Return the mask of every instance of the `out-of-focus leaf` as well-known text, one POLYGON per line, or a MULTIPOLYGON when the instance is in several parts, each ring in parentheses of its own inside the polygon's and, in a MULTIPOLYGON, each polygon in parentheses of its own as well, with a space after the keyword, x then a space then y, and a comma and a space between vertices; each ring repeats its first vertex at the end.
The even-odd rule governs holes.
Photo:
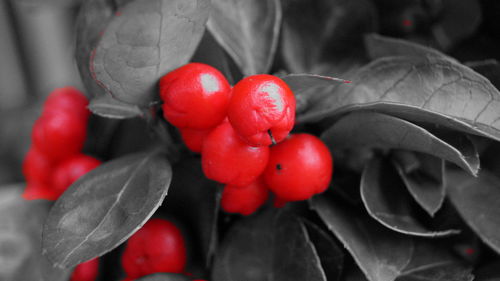
POLYGON ((458 4, 453 0, 442 0, 444 7, 442 15, 440 17, 438 22, 433 25, 432 30, 432 34, 442 49, 447 50, 452 48, 461 41, 473 35, 476 31, 481 23, 482 14, 481 11, 480 1, 476 0, 463 0, 458 4))
POLYGON ((433 229, 418 220, 418 214, 416 210, 418 206, 405 188, 403 183, 395 170, 389 162, 378 159, 374 159, 366 165, 362 175, 361 184, 361 194, 363 202, 371 217, 390 229, 404 234, 425 237, 435 237, 446 236, 459 233, 459 230, 443 230, 433 229))
POLYGON ((199 159, 195 158, 189 158, 181 161, 173 167, 173 179, 169 195, 162 208, 177 218, 182 219, 192 226, 201 249, 202 263, 208 267, 210 265, 217 246, 218 236, 218 219, 219 211, 220 189, 215 182, 209 180, 204 176, 199 159))
POLYGON ((445 193, 444 176, 444 160, 429 155, 405 151, 397 151, 393 153, 394 164, 401 178, 412 196, 423 209, 426 210, 429 215, 433 216, 440 208, 443 204, 446 192, 445 193), (418 162, 418 167, 411 169, 405 169, 404 158, 409 155, 416 158, 418 162))
POLYGON ((106 163, 86 174, 72 185, 59 199, 52 208, 45 223, 43 234, 43 252, 55 266, 68 268, 110 251, 123 242, 142 226, 152 215, 162 202, 168 191, 172 175, 170 164, 162 153, 142 153, 128 156, 106 163))
POLYGON ((500 222, 498 219, 500 215, 500 206, 498 203, 500 199, 500 179, 486 170, 481 172, 478 178, 471 177, 459 171, 447 169, 446 174, 447 194, 458 212, 466 222, 482 240, 496 252, 500 254, 500 234, 498 230, 500 227, 500 222))
POLYGON ((147 106, 157 95, 155 91, 159 78, 169 71, 181 66, 189 61, 202 37, 209 14, 211 3, 207 0, 135 0, 117 11, 120 13, 111 20, 96 48, 91 61, 91 73, 100 85, 104 87, 109 94, 120 101, 140 106, 147 106))
MULTIPOLYGON (((372 32, 376 29, 377 17, 372 1, 360 0, 284 0, 283 5, 284 16, 283 20, 281 50, 284 61, 290 71, 298 73, 303 72, 310 72, 317 73, 317 66, 327 61, 334 65, 338 64, 351 54, 354 48, 362 45, 362 37, 364 33, 372 32)), ((337 72, 335 76, 341 74, 337 72)))
POLYGON ((490 82, 498 89, 500 89, 500 65, 498 61, 494 59, 489 59, 489 60, 469 62, 465 64, 491 81, 490 82))
POLYGON ((217 281, 240 280, 252 281, 271 280, 326 280, 316 249, 310 240, 305 226, 296 218, 281 211, 270 210, 244 219, 236 223, 227 234, 216 257, 213 270, 212 279, 217 281))
POLYGON ((319 102, 315 103, 309 111, 296 121, 300 122, 311 121, 326 118, 336 118, 345 113, 361 109, 368 109, 389 114, 413 121, 440 125, 452 129, 500 140, 500 92, 484 77, 465 66, 444 59, 431 56, 420 58, 414 57, 390 57, 378 59, 359 70, 350 84, 342 84, 336 87, 336 90, 319 102))
POLYGON ((136 281, 190 281, 193 280, 184 275, 179 274, 167 273, 157 273, 155 274, 154 274, 143 277, 136 279, 136 281))
POLYGON ((439 51, 435 49, 431 48, 412 42, 402 39, 388 37, 372 33, 364 36, 364 41, 368 55, 373 60, 384 57, 397 56, 433 56, 458 62, 454 58, 450 57, 439 51))
POLYGON ((459 135, 455 137, 463 139, 455 147, 437 137, 425 129, 407 121, 391 116, 374 112, 354 112, 342 118, 331 127, 324 132, 321 137, 324 142, 333 150, 345 148, 368 147, 387 149, 399 149, 408 150, 425 153, 441 158, 456 164, 475 176, 479 169, 479 159, 472 143, 466 138, 459 135))
POLYGON ((90 111, 97 115, 108 118, 121 119, 131 118, 135 117, 142 116, 142 112, 138 106, 125 103, 119 101, 107 95, 103 95, 92 99, 88 107, 90 111))
POLYGON ((336 86, 342 83, 351 83, 349 81, 342 79, 331 77, 312 74, 289 74, 281 78, 287 83, 287 84, 293 92, 295 96, 297 104, 296 109, 297 112, 300 113, 306 110, 309 104, 309 100, 319 91, 323 88, 327 87, 336 86))
MULTIPOLYGON (((411 236, 404 235, 391 231, 376 223, 366 214, 346 205, 337 199, 329 199, 324 196, 318 196, 312 199, 312 206, 318 213, 329 229, 335 234, 348 250, 369 281, 388 281, 399 280, 403 281, 418 280, 419 276, 425 276, 424 280, 441 281, 471 281, 472 277, 470 273, 471 269, 462 265, 454 256, 450 255, 437 245, 430 244, 427 240, 418 240, 411 236)), ((354 276, 350 280, 363 280, 354 276)))
MULTIPOLYGON (((49 210, 49 204, 44 200, 27 201, 22 198, 21 194, 24 188, 24 184, 14 184, 0 187, 0 280, 9 281, 27 280, 40 281, 45 264, 44 264, 40 253, 41 233, 43 222, 49 210)), ((62 281, 60 278, 53 281, 62 281)))
POLYGON ((278 41, 282 15, 280 0, 259 1, 235 0, 212 0, 213 7, 210 18, 207 24, 208 28, 215 38, 224 48, 240 68, 245 76, 261 73, 267 73, 269 70, 273 61, 278 41))
POLYGON ((339 247, 332 237, 318 226, 311 222, 306 220, 302 220, 302 222, 306 228, 307 232, 312 243, 313 244, 320 259, 321 264, 325 273, 326 279, 330 281, 334 281, 339 280, 342 274, 344 265, 344 254, 343 250, 339 247))

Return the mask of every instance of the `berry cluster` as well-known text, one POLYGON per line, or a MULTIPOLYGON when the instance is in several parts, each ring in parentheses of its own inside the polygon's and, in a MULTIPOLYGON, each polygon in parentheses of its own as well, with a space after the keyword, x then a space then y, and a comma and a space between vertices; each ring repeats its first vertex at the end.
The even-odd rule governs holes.
POLYGON ((87 126, 90 113, 87 108, 88 100, 80 91, 72 87, 54 89, 45 102, 42 114, 35 123, 32 132, 32 146, 25 158, 22 171, 28 183, 22 197, 28 200, 39 199, 56 200, 73 182, 86 173, 99 165, 100 161, 81 152, 87 135, 87 126))
POLYGON ((325 144, 315 136, 307 134, 289 135, 294 126, 296 102, 293 93, 284 81, 275 76, 263 74, 250 76, 241 80, 232 88, 222 73, 210 66, 198 63, 190 63, 163 76, 160 82, 160 96, 163 102, 163 111, 165 119, 178 128, 187 147, 195 152, 201 152, 203 170, 207 178, 225 184, 221 205, 226 212, 248 215, 254 212, 267 201, 269 190, 273 192, 279 205, 292 201, 306 200, 315 194, 325 191, 329 184, 334 166, 331 155, 325 144))

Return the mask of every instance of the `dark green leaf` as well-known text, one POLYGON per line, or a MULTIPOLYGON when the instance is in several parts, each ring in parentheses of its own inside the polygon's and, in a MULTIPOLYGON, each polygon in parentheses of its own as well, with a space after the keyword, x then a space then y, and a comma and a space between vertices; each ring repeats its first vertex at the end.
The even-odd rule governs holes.
POLYGON ((136 117, 144 115, 138 106, 125 103, 119 101, 108 95, 103 95, 92 99, 88 107, 90 111, 95 114, 104 117, 108 118, 121 119, 131 118, 136 117))
POLYGON ((43 252, 55 266, 62 267, 72 267, 82 262, 103 254, 111 250, 123 242, 142 226, 152 215, 162 202, 168 191, 172 175, 170 165, 164 155, 159 153, 142 153, 128 156, 106 163, 86 174, 71 186, 59 199, 52 208, 46 221, 43 232, 43 252))
POLYGON ((395 170, 389 162, 376 159, 372 159, 366 166, 363 172, 361 182, 361 196, 365 206, 372 217, 383 225, 395 231, 405 234, 426 237, 437 237, 450 235, 459 233, 459 230, 436 230, 431 228, 418 220, 418 214, 415 210, 419 207, 404 187, 404 184, 395 170))
POLYGON ((339 280, 342 274, 343 269, 344 265, 344 252, 337 244, 331 236, 319 227, 313 223, 306 220, 302 220, 302 222, 306 228, 307 232, 312 243, 315 248, 318 255, 327 280, 332 281, 339 280))
POLYGON ((377 34, 369 34, 365 36, 364 40, 369 57, 373 60, 384 57, 397 56, 433 56, 454 61, 456 62, 456 60, 435 49, 424 46, 416 43, 401 39, 388 37, 377 34))
POLYGON ((333 118, 354 110, 367 109, 378 111, 413 121, 440 125, 452 129, 488 137, 500 141, 500 92, 484 77, 464 66, 447 60, 431 56, 426 57, 391 57, 378 59, 359 70, 350 84, 342 84, 336 87, 334 92, 326 96, 321 102, 315 103, 308 113, 298 118, 298 122, 317 120, 328 117, 333 118))
MULTIPOLYGON (((454 256, 449 254, 437 245, 431 244, 426 240, 421 240, 393 232, 379 225, 364 213, 346 205, 337 199, 329 199, 324 196, 319 196, 312 199, 312 206, 329 228, 345 246, 369 281, 388 281, 399 280, 403 281, 418 280, 421 275, 423 280, 440 281, 471 281, 470 268, 463 266, 454 256)), ((355 275, 351 280, 360 280, 355 275)))
POLYGON ((154 274, 143 277, 136 279, 136 281, 188 281, 192 280, 184 275, 169 273, 157 273, 155 274, 154 274))
POLYGON ((189 158, 183 160, 173 167, 173 175, 174 175, 169 194, 162 209, 165 208, 167 212, 173 215, 177 218, 182 219, 194 228, 196 237, 199 243, 202 252, 201 256, 202 263, 208 266, 210 265, 217 246, 218 236, 218 223, 220 191, 216 183, 207 179, 204 175, 198 158, 189 158))
POLYGON ((120 101, 140 106, 147 106, 156 96, 156 86, 160 77, 166 73, 185 64, 189 61, 202 37, 209 14, 210 4, 208 0, 136 0, 119 9, 120 14, 114 17, 108 25, 103 36, 97 46, 91 65, 92 75, 112 96, 120 101))
POLYGON ((473 175, 477 174, 479 167, 479 159, 472 143, 467 138, 458 136, 453 137, 451 141, 457 141, 461 138, 460 143, 453 146, 439 138, 425 129, 407 121, 391 116, 379 113, 371 112, 354 112, 341 119, 322 134, 321 138, 333 151, 337 149, 360 147, 369 147, 387 149, 399 149, 408 150, 425 153, 441 158, 456 164, 473 175))
POLYGON ((234 0, 212 0, 213 8, 207 26, 216 39, 233 59, 240 68, 245 76, 261 73, 267 73, 272 64, 278 41, 282 14, 280 0, 258 1, 234 0))
POLYGON ((444 172, 444 168, 445 162, 441 159, 429 155, 404 151, 396 151, 393 155, 395 167, 410 193, 420 206, 426 210, 429 215, 433 216, 439 210, 443 203, 445 197, 444 172), (414 157, 417 161, 415 169, 407 169, 408 164, 406 164, 404 159, 408 157, 414 157))
POLYGON ((477 178, 467 176, 467 175, 458 171, 447 169, 446 174, 447 193, 451 201, 459 213, 465 221, 483 241, 499 254, 500 252, 500 224, 499 218, 500 216, 500 184, 500 179, 487 171, 482 171, 477 178))
POLYGON ((376 28, 376 12, 371 1, 363 0, 284 0, 283 9, 284 14, 282 32, 281 52, 287 68, 292 72, 309 72, 318 73, 317 68, 326 62, 337 71, 331 72, 335 75, 339 75, 350 66, 344 65, 346 60, 351 64, 351 56, 355 48, 362 45, 362 37, 365 32, 373 32, 376 28))
POLYGON ((289 74, 281 78, 287 83, 287 84, 293 92, 295 96, 297 104, 296 112, 300 113, 306 110, 309 105, 309 100, 320 90, 319 88, 329 87, 336 86, 342 83, 349 83, 350 81, 332 77, 318 75, 312 74, 289 74))
POLYGON ((489 60, 469 62, 465 64, 470 67, 474 70, 490 80, 491 83, 498 89, 500 89, 500 65, 498 61, 494 59, 489 59, 489 60))
POLYGON ((216 257, 213 272, 213 280, 221 281, 234 280, 259 281, 296 280, 326 280, 316 249, 310 240, 305 227, 298 219, 283 212, 271 210, 246 218, 236 223, 227 234, 216 257))

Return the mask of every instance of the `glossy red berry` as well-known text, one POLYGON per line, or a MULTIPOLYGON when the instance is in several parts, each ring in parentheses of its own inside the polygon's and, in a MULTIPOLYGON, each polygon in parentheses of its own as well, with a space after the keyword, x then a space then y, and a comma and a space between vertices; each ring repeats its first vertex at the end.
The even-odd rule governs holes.
POLYGON ((197 153, 201 153, 202 147, 204 140, 213 129, 214 128, 204 129, 179 128, 181 129, 180 130, 181 136, 186 146, 192 151, 197 153))
POLYGON ((55 200, 59 197, 59 193, 53 190, 49 184, 39 182, 35 181, 30 181, 28 180, 26 187, 22 195, 22 197, 26 200, 35 200, 40 199, 51 200, 55 200))
POLYGON ((245 143, 236 133, 229 122, 224 122, 214 129, 205 139, 202 150, 202 166, 205 176, 210 179, 223 183, 241 186, 249 184, 255 180, 264 170, 268 161, 269 155, 269 147, 253 147, 245 143))
POLYGON ((205 129, 217 126, 226 117, 227 109, 231 95, 231 87, 223 74, 216 69, 208 65, 199 63, 189 63, 163 76, 160 81, 160 96, 164 103, 163 106, 164 117, 172 124, 177 127, 182 128, 187 127, 192 128, 205 129))
POLYGON ((273 143, 273 137, 275 142, 279 142, 285 139, 294 126, 296 103, 293 93, 284 81, 277 77, 270 75, 263 74, 246 77, 236 84, 233 89, 233 93, 228 110, 228 118, 237 133, 242 136, 247 143, 254 146, 267 146, 273 143))
POLYGON ((95 168, 101 164, 101 161, 89 156, 82 154, 77 154, 60 163, 54 170, 52 177, 52 188, 60 194, 61 194, 72 184, 82 176, 95 168))
POLYGON ((253 213, 259 209, 267 200, 269 196, 269 191, 263 182, 260 178, 255 181, 249 184, 244 186, 240 186, 226 185, 223 191, 221 201, 221 207, 225 212, 232 213, 238 213, 244 215, 249 215, 253 213))
POLYGON ((74 270, 71 276, 70 281, 95 281, 97 278, 99 271, 99 260, 100 259, 96 258, 80 264, 79 264, 74 270))
POLYGON ((90 112, 87 108, 88 104, 88 100, 82 92, 73 87, 66 87, 62 88, 58 88, 52 91, 45 101, 43 109, 44 113, 59 111, 59 112, 63 111, 67 114, 75 114, 80 116, 83 118, 88 118, 90 112))
POLYGON ((281 143, 271 148, 270 156, 268 164, 264 173, 264 180, 268 187, 272 191, 283 201, 294 201, 305 200, 316 194, 323 192, 328 188, 331 178, 333 170, 333 161, 329 150, 325 144, 318 138, 309 134, 296 134, 291 136, 281 143))
POLYGON ((24 159, 23 166, 23 173, 27 181, 33 181, 46 184, 50 183, 51 175, 53 167, 53 163, 47 158, 45 154, 41 153, 37 148, 32 147, 28 152, 24 159))
POLYGON ((128 240, 125 250, 122 256, 122 265, 128 277, 135 278, 159 272, 176 273, 180 273, 184 272, 186 264, 186 249, 184 239, 180 230, 172 223, 166 220, 160 219, 151 219, 128 240))
POLYGON ((75 114, 66 114, 63 112, 49 112, 37 120, 33 128, 32 139, 34 146, 49 158, 54 161, 59 161, 67 158, 81 151, 85 141, 87 133, 87 123, 88 119, 75 114))

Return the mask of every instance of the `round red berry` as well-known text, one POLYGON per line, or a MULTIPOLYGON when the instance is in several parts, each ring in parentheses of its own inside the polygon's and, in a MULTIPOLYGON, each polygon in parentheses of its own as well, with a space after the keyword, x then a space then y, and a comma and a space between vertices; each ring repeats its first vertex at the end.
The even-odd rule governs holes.
POLYGON ((60 163, 55 169, 52 175, 52 188, 60 194, 61 194, 72 184, 82 176, 87 173, 101 164, 102 162, 90 156, 82 154, 77 154, 60 163))
POLYGON ((275 142, 279 142, 285 139, 294 126, 296 102, 293 93, 284 81, 277 77, 270 75, 262 74, 247 77, 236 84, 233 89, 233 93, 228 110, 228 117, 230 122, 238 134, 242 136, 247 143, 254 146, 267 146, 275 142))
POLYGON ((75 114, 68 114, 64 112, 52 112, 45 114, 37 120, 33 128, 32 139, 34 146, 49 158, 54 161, 59 161, 69 157, 81 151, 85 141, 87 133, 87 123, 88 119, 75 114))
POLYGON ((100 259, 96 258, 80 264, 74 269, 74 270, 71 276, 71 277, 70 281, 95 281, 99 272, 99 260, 100 259))
POLYGON ((192 151, 197 153, 201 153, 202 147, 204 140, 213 129, 214 128, 204 129, 179 128, 181 129, 180 130, 181 136, 186 146, 192 151))
POLYGON ((231 87, 223 74, 216 69, 208 65, 199 63, 190 63, 171 72, 162 77, 160 81, 160 96, 163 101, 163 111, 165 119, 175 126, 181 128, 185 127, 203 129, 214 127, 220 123, 225 118, 227 113, 227 109, 231 95, 231 87))
POLYGON ((305 200, 316 194, 320 193, 326 190, 330 182, 333 170, 333 161, 329 150, 325 144, 318 138, 309 134, 296 134, 291 136, 281 143, 271 148, 270 156, 268 164, 264 173, 264 180, 270 190, 274 192, 280 200, 289 201, 294 201, 305 200))
POLYGON ((128 240, 125 250, 122 256, 122 265, 128 277, 132 278, 136 278, 151 274, 160 272, 175 273, 180 273, 184 272, 186 264, 186 249, 184 239, 179 229, 171 222, 161 219, 151 219, 128 240))
POLYGON ((46 184, 50 183, 51 175, 53 167, 53 163, 47 158, 45 154, 41 153, 37 148, 32 147, 28 152, 24 159, 23 166, 23 173, 27 181, 33 181, 46 184))
POLYGON ((82 92, 73 87, 66 87, 53 90, 46 100, 43 108, 44 114, 48 112, 58 112, 63 111, 69 114, 75 114, 79 115, 83 118, 88 118, 90 112, 87 108, 88 104, 88 100, 82 92))
POLYGON ((51 200, 55 200, 59 197, 59 193, 54 191, 49 184, 35 181, 28 181, 25 189, 22 195, 22 197, 26 200, 35 200, 40 199, 51 200))
POLYGON ((210 179, 223 183, 242 186, 249 184, 256 179, 264 170, 268 161, 269 155, 269 147, 253 147, 245 143, 236 133, 229 122, 224 122, 214 129, 205 139, 202 150, 202 166, 205 176, 210 179))
POLYGON ((269 191, 263 182, 259 177, 259 179, 249 184, 244 186, 240 186, 226 185, 223 191, 221 201, 221 206, 224 211, 230 213, 238 213, 244 215, 249 215, 253 213, 261 207, 267 200, 269 196, 269 191))

